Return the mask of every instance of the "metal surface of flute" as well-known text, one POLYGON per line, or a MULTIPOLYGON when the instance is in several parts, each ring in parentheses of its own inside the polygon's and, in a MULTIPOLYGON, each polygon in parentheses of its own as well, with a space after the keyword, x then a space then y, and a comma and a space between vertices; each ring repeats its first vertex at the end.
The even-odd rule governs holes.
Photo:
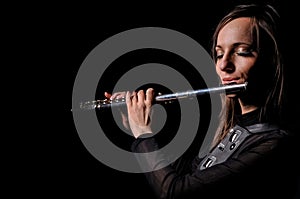
MULTIPOLYGON (((232 84, 224 85, 217 87, 207 88, 203 89, 180 92, 169 94, 160 94, 155 97, 155 102, 153 103, 169 102, 170 101, 179 99, 190 98, 202 95, 212 94, 214 93, 218 94, 222 93, 229 94, 237 93, 245 91, 247 86, 247 81, 246 83, 240 84, 232 84)), ((114 106, 122 106, 126 104, 125 98, 118 98, 120 99, 109 100, 111 99, 97 100, 82 102, 80 104, 80 109, 83 110, 88 110, 106 108, 114 106)))

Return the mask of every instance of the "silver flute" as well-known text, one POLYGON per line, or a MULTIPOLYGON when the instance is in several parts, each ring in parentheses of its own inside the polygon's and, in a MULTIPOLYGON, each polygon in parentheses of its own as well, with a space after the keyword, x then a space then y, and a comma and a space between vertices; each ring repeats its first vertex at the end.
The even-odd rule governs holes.
MULTIPOLYGON (((203 89, 186 91, 184 92, 180 92, 169 94, 161 94, 159 93, 155 98, 155 103, 162 103, 160 102, 168 103, 178 99, 192 98, 197 96, 211 94, 215 93, 219 94, 223 93, 228 94, 234 94, 239 93, 245 91, 247 86, 247 82, 246 82, 242 84, 230 84, 222 85, 218 87, 207 88, 203 89)), ((112 100, 111 99, 97 100, 82 102, 80 104, 80 109, 84 110, 88 110, 105 108, 115 106, 122 106, 126 104, 125 96, 124 98, 120 98, 112 100)))

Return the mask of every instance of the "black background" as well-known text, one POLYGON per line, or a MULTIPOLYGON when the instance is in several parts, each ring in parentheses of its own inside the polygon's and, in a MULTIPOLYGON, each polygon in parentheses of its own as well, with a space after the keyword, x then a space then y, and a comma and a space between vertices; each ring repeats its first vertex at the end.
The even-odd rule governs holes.
MULTIPOLYGON (((11 195, 17 195, 37 197, 51 196, 56 197, 71 197, 78 196, 88 198, 92 197, 103 198, 123 197, 127 198, 140 198, 139 193, 144 193, 143 198, 151 198, 151 193, 142 174, 133 174, 117 171, 102 164, 90 154, 82 143, 75 128, 71 111, 73 85, 79 68, 86 57, 96 46, 106 39, 120 32, 134 28, 152 26, 170 28, 181 32, 191 37, 200 43, 205 49, 209 50, 209 43, 215 26, 220 18, 236 4, 255 1, 213 1, 194 4, 172 2, 163 4, 159 2, 143 2, 135 4, 110 3, 88 4, 89 3, 27 5, 10 6, 12 12, 4 16, 8 19, 4 33, 8 34, 4 38, 10 43, 6 51, 10 66, 17 64, 18 68, 11 67, 12 78, 16 83, 10 91, 24 101, 22 106, 17 106, 12 115, 13 122, 10 126, 11 130, 17 128, 8 148, 7 170, 4 170, 7 177, 5 190, 11 195)), ((276 7, 281 15, 284 23, 283 35, 284 53, 288 75, 289 107, 288 107, 290 127, 299 133, 298 123, 299 119, 298 74, 294 71, 298 70, 298 32, 297 27, 299 19, 295 5, 286 1, 264 1, 270 3, 276 7)))

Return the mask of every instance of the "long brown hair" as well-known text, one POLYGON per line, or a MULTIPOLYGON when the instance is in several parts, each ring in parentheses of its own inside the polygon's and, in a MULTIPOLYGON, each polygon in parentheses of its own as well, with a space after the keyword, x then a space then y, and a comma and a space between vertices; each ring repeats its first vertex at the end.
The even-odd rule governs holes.
MULTIPOLYGON (((264 67, 259 67, 265 69, 258 69, 261 70, 267 70, 266 74, 269 76, 269 82, 264 90, 265 96, 261 98, 259 105, 260 113, 260 121, 274 122, 278 123, 281 119, 280 117, 282 108, 284 84, 283 71, 283 65, 281 53, 279 49, 279 43, 278 39, 279 35, 279 20, 280 18, 278 13, 271 5, 261 5, 251 4, 249 5, 238 5, 220 21, 215 30, 212 40, 212 56, 214 61, 216 62, 216 53, 215 49, 218 35, 221 29, 232 20, 242 17, 249 17, 251 20, 251 24, 253 44, 259 56, 258 56, 264 67)), ((214 146, 221 141, 229 131, 236 123, 236 115, 241 113, 240 107, 237 98, 227 98, 222 95, 222 110, 220 114, 220 122, 213 144, 214 146)))

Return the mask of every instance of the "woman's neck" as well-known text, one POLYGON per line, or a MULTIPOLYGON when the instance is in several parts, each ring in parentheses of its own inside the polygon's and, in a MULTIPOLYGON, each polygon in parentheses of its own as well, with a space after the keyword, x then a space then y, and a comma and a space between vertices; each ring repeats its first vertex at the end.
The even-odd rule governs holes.
POLYGON ((256 105, 248 104, 244 104, 240 99, 239 101, 241 109, 241 114, 245 114, 255 110, 258 108, 256 105))

